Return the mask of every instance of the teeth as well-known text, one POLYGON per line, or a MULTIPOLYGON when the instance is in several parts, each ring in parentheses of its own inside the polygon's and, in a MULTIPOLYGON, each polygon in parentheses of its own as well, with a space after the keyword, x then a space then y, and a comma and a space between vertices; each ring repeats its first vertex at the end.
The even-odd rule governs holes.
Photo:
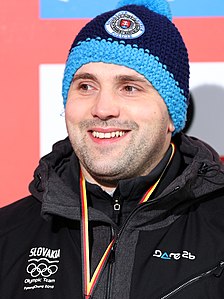
POLYGON ((124 136, 125 132, 123 131, 109 132, 105 133, 93 131, 92 134, 94 138, 104 139, 108 139, 116 137, 120 137, 124 136))

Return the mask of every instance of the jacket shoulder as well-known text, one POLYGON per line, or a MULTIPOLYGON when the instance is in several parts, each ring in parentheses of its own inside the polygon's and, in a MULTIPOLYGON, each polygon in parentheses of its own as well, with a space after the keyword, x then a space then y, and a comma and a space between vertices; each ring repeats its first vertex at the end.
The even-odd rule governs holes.
POLYGON ((6 234, 7 234, 21 226, 27 225, 27 224, 35 219, 40 218, 41 204, 41 203, 32 196, 28 196, 13 203, 7 206, 0 208, 0 237, 1 237, 6 234))
POLYGON ((224 230, 224 189, 217 191, 215 197, 214 195, 209 198, 209 195, 207 199, 207 200, 201 202, 199 210, 202 217, 207 221, 214 224, 214 225, 219 227, 220 229, 221 227, 223 232, 224 230))

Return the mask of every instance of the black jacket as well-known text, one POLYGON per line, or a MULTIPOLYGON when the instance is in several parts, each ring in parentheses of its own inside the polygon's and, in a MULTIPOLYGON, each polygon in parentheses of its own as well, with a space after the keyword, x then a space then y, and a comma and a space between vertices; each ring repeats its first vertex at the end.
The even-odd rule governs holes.
MULTIPOLYGON (((214 150, 198 140, 181 135, 174 141, 178 149, 173 160, 152 199, 147 203, 140 205, 136 204, 149 186, 157 177, 163 165, 165 157, 156 169, 148 176, 120 182, 113 199, 96 185, 87 184, 89 208, 91 268, 93 272, 114 233, 117 238, 115 245, 93 294, 93 299, 139 299, 191 298, 202 299, 224 299, 224 168, 214 150), (113 209, 113 205, 119 197, 122 209, 119 215, 113 209)), ((79 166, 68 139, 54 145, 52 153, 41 159, 30 187, 31 195, 0 210, 0 298, 9 299, 74 299, 83 298, 82 289, 82 268, 80 240, 80 209, 79 166)))

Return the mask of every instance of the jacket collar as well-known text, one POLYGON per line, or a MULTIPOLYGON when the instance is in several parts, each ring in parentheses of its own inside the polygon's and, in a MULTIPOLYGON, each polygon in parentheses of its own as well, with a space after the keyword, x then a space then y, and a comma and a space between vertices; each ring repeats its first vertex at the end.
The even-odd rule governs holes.
MULTIPOLYGON (((54 214, 73 219, 80 219, 80 205, 79 174, 79 164, 68 138, 55 144, 51 153, 41 159, 39 165, 34 174, 34 178, 29 187, 32 194, 42 202, 42 215, 46 218, 50 215, 54 214)), ((199 140, 185 136, 184 134, 179 134, 173 139, 179 149, 186 165, 186 168, 181 175, 177 177, 169 183, 159 196, 162 197, 173 192, 176 189, 189 188, 189 192, 186 190, 193 198, 197 198, 221 188, 224 188, 224 167, 220 162, 218 154, 210 147, 199 140)), ((90 208, 89 213, 90 219, 103 220, 110 223, 112 221, 101 212, 90 208)), ((126 192, 125 189, 129 181, 120 182, 122 192, 126 192)))

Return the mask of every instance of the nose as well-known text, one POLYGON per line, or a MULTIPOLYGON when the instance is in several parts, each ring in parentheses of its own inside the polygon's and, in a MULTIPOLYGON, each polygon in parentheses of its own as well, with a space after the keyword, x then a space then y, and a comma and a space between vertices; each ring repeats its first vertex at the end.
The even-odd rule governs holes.
POLYGON ((112 92, 107 90, 101 90, 95 99, 91 112, 93 117, 97 117, 100 119, 106 120, 112 118, 117 118, 120 114, 120 109, 118 99, 116 99, 116 95, 112 92))

